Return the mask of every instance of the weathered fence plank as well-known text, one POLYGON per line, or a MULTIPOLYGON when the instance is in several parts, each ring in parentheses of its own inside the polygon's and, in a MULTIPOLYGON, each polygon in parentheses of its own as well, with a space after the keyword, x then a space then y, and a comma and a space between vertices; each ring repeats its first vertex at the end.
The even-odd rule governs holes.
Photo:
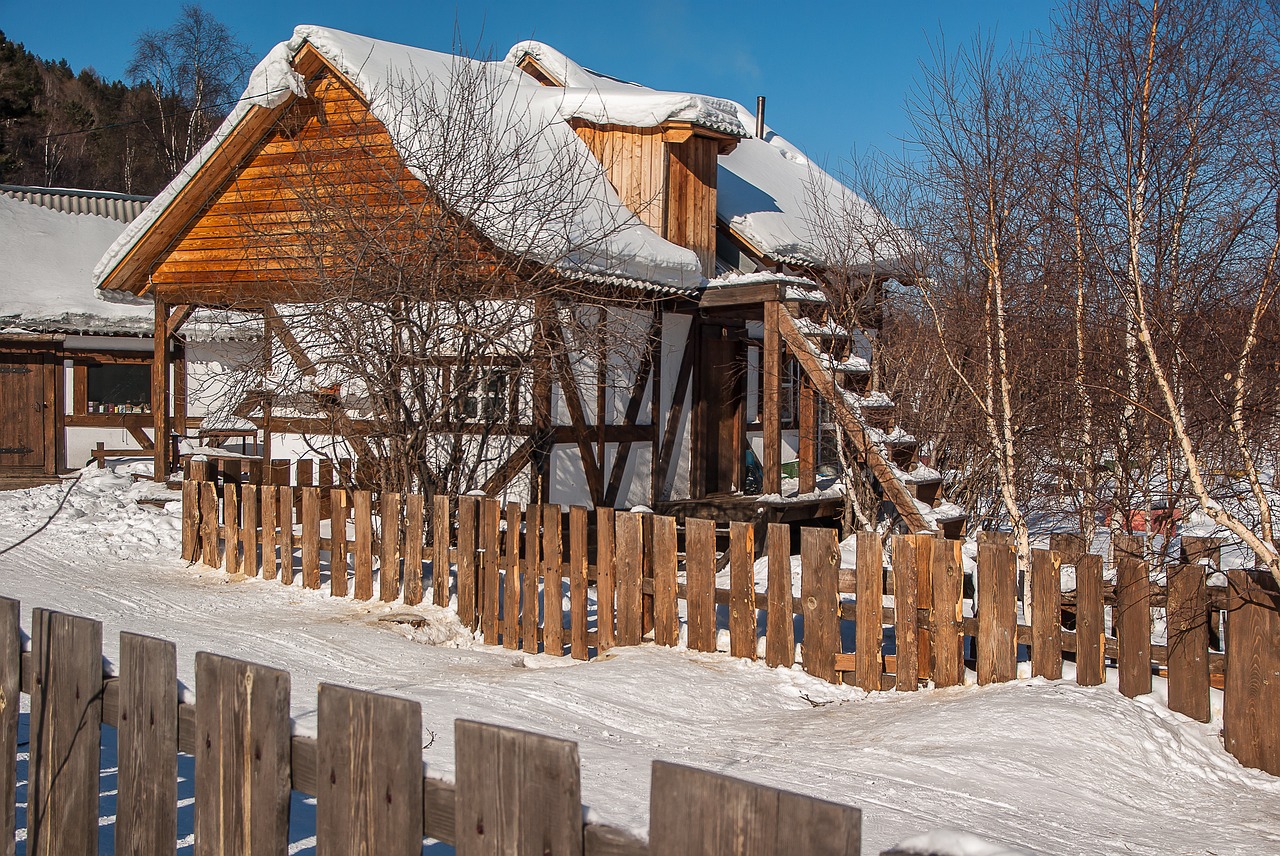
POLYGON ((406 605, 419 605, 423 598, 423 569, 424 517, 424 496, 414 493, 405 497, 405 515, 403 583, 403 600, 406 605))
POLYGON ((583 856, 583 822, 578 751, 576 743, 487 724, 458 720, 455 724, 456 783, 455 794, 455 846, 458 856, 488 856, 505 853, 514 856, 583 856))
POLYGON ((382 492, 380 496, 380 545, 379 568, 379 597, 382 602, 392 602, 400 597, 400 545, 401 527, 400 523, 401 495, 396 492, 382 492))
POLYGON ((1276 639, 1280 639, 1280 599, 1275 582, 1268 573, 1234 570, 1229 572, 1230 603, 1227 614, 1226 643, 1227 650, 1223 718, 1223 735, 1227 750, 1244 765, 1261 769, 1273 775, 1280 775, 1280 652, 1276 639))
POLYGON ((183 511, 182 524, 182 540, 181 555, 184 561, 194 563, 197 559, 200 540, 200 488, 201 482, 189 479, 184 480, 182 490, 183 495, 182 504, 183 511))
POLYGON ((215 485, 211 482, 203 482, 199 485, 201 489, 200 503, 202 558, 203 564, 215 568, 220 567, 218 503, 215 485))
POLYGON ((301 570, 303 588, 320 589, 320 508, 321 504, 320 487, 303 487, 301 491, 302 527, 301 536, 301 570))
POLYGON ((856 856, 861 852, 861 810, 658 760, 652 766, 650 809, 650 853, 654 856, 713 856, 730 853, 741 856, 856 856))
POLYGON ((345 490, 334 488, 329 491, 331 532, 330 545, 330 595, 336 597, 346 597, 348 593, 348 546, 347 537, 348 495, 345 490))
POLYGON ((477 552, 477 534, 478 500, 472 496, 460 496, 457 500, 457 519, 458 523, 456 560, 457 570, 457 609, 460 621, 473 631, 478 627, 477 570, 476 566, 477 552))
POLYGON ((1047 550, 1033 549, 1032 554, 1031 583, 1031 628, 1032 634, 1031 663, 1033 676, 1042 676, 1052 680, 1060 679, 1062 674, 1061 595, 1061 560, 1059 554, 1047 550))
POLYGON ((499 645, 500 561, 500 528, 502 507, 498 500, 486 497, 480 501, 479 554, 479 584, 478 598, 480 605, 480 625, 485 642, 492 645, 499 645))
POLYGON ((1209 640, 1208 607, 1205 570, 1200 564, 1179 564, 1169 568, 1166 612, 1168 647, 1167 663, 1168 677, 1168 702, 1171 709, 1203 722, 1208 722, 1210 717, 1210 688, 1208 654, 1209 640))
POLYGON ((643 615, 642 581, 644 570, 644 538, 642 514, 618 511, 615 515, 615 557, 617 626, 616 639, 618 646, 639 645, 644 632, 643 615))
POLYGON ((769 666, 790 668, 794 664, 795 648, 794 633, 793 592, 790 555, 790 525, 778 523, 770 523, 767 532, 768 569, 767 573, 766 662, 769 666))
POLYGON ((654 591, 654 640, 657 645, 674 646, 678 643, 679 624, 678 611, 678 540, 676 519, 668 516, 657 516, 654 520, 653 549, 654 591))
POLYGON ((354 575, 353 595, 357 600, 371 600, 373 595, 372 564, 373 547, 372 498, 370 491, 358 490, 353 493, 354 540, 353 549, 353 567, 354 575))
POLYGON ((833 683, 839 682, 834 662, 840 646, 838 612, 838 568, 839 562, 838 537, 835 529, 821 528, 805 528, 801 534, 801 598, 804 631, 801 644, 803 669, 810 674, 833 683))
POLYGON ((539 605, 539 581, 542 567, 541 562, 541 505, 532 503, 527 506, 525 517, 526 523, 525 552, 523 564, 521 626, 521 649, 529 653, 538 653, 539 605))
POLYGON ((1143 542, 1140 537, 1118 536, 1113 539, 1117 570, 1114 621, 1118 652, 1119 687, 1122 694, 1131 698, 1151 692, 1152 684, 1150 635, 1152 624, 1148 567, 1143 558, 1143 542))
POLYGON ((422 723, 421 706, 415 702, 322 683, 318 689, 316 856, 339 856, 361 853, 395 856, 418 856, 422 851, 423 826, 422 723))
POLYGON ((708 652, 716 650, 716 619, 714 598, 716 557, 714 521, 692 518, 687 518, 685 522, 686 536, 686 595, 687 617, 687 645, 691 650, 708 652))
POLYGON ((30 748, 26 852, 35 856, 89 856, 98 852, 99 751, 101 734, 102 623, 37 607, 32 614, 32 667, 34 672, 30 700, 30 748))
POLYGON ((932 541, 932 614, 934 661, 933 676, 936 687, 948 687, 962 684, 964 676, 962 621, 963 574, 962 541, 937 538, 932 541))
POLYGON ((615 509, 599 506, 596 510, 597 530, 597 624, 598 650, 602 653, 613 647, 616 639, 615 622, 615 594, 616 590, 615 555, 615 509))
POLYGON ((259 489, 257 485, 248 484, 242 487, 241 502, 242 521, 241 536, 243 551, 242 571, 248 576, 257 576, 260 562, 258 551, 258 528, 260 523, 259 498, 259 489))
POLYGON ((20 670, 22 646, 19 601, 0 596, 0 700, 4 700, 0 707, 0 856, 14 856, 15 848, 18 729, 20 708, 20 670))
POLYGON ((729 614, 730 652, 731 656, 755 660, 757 650, 754 566, 755 551, 754 540, 754 525, 748 522, 733 521, 730 525, 730 579, 729 614))
POLYGON ((174 853, 177 827, 178 680, 176 646, 169 641, 128 633, 121 633, 117 724, 118 732, 118 788, 116 808, 115 852, 124 856, 174 853))
POLYGON ((225 568, 228 574, 237 574, 241 571, 240 550, 240 517, 238 503, 239 484, 228 481, 223 486, 223 509, 224 523, 223 527, 224 555, 225 568))
POLYGON ((883 550, 879 533, 872 530, 864 530, 857 533, 856 548, 857 571, 856 576, 856 622, 855 679, 858 686, 867 691, 880 691, 883 672, 882 651, 883 634, 882 615, 883 591, 883 550))
POLYGON ((262 576, 264 580, 275 580, 278 575, 277 553, 278 537, 277 511, 279 502, 277 488, 271 485, 263 485, 260 490, 260 511, 262 527, 261 533, 262 553, 262 576))
POLYGON ((280 581, 285 585, 291 585, 293 580, 293 554, 296 542, 294 530, 295 512, 295 500, 293 488, 287 485, 277 487, 278 501, 279 544, 280 548, 280 581))
POLYGON ((892 543, 892 564, 894 579, 895 652, 896 656, 895 684, 898 691, 914 691, 918 688, 919 672, 919 651, 917 643, 917 596, 918 590, 916 553, 914 537, 909 535, 894 535, 892 543))
POLYGON ((505 648, 512 650, 518 649, 520 644, 520 617, 521 533, 522 511, 519 503, 509 502, 506 506, 506 521, 507 527, 503 554, 502 643, 505 648))
POLYGON ((286 852, 288 840, 288 815, 290 792, 290 675, 285 672, 200 651, 196 656, 195 856, 222 856, 234 853, 243 856, 277 856, 286 852))
POLYGON ((436 606, 444 607, 448 605, 450 597, 451 565, 449 556, 452 536, 452 528, 449 497, 443 493, 433 496, 432 515, 432 579, 433 601, 436 606))
POLYGON ((587 509, 579 506, 572 506, 569 511, 570 543, 568 569, 570 585, 570 651, 573 659, 584 660, 588 658, 588 631, 587 620, 588 574, 587 535, 588 522, 587 509))
POLYGON ((1017 584, 1016 553, 1012 546, 980 543, 978 549, 978 577, 977 581, 978 609, 978 634, 977 669, 979 684, 1009 681, 1016 677, 1016 604, 1017 584))
POLYGON ((1076 654, 1077 683, 1082 686, 1097 686, 1103 682, 1105 670, 1105 620, 1103 592, 1103 565, 1101 556, 1080 553, 1076 558, 1076 601, 1077 605, 1076 654))
POLYGON ((930 680, 933 675, 933 637, 931 629, 933 624, 932 609, 933 581, 933 536, 926 534, 912 534, 909 538, 913 555, 916 578, 916 609, 928 611, 929 620, 922 626, 918 625, 916 643, 916 672, 919 680, 930 680))
POLYGON ((544 652, 556 656, 563 656, 563 569, 562 511, 558 505, 544 505, 542 510, 543 540, 541 553, 543 586, 543 636, 544 652))

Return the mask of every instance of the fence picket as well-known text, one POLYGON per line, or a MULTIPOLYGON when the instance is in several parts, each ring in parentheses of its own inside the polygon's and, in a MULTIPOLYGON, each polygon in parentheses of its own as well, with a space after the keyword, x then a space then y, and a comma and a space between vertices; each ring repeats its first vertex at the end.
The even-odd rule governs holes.
POLYGON ((502 643, 505 648, 512 650, 519 648, 520 636, 520 575, 521 531, 522 511, 519 503, 509 502, 506 507, 506 519, 507 525, 505 543, 503 553, 502 634, 502 643))
POLYGON ((500 586, 499 580, 500 564, 499 542, 500 538, 501 506, 497 499, 485 498, 480 501, 478 599, 480 606, 480 625, 486 644, 498 645, 500 586))
POLYGON ((979 684, 1009 681, 1016 677, 1016 612, 1017 574, 1015 548, 1004 544, 980 543, 978 549, 978 649, 977 663, 979 684))
POLYGON ((628 646, 640 644, 644 632, 642 591, 644 540, 642 514, 618 511, 615 515, 615 561, 617 616, 617 645, 628 646))
POLYGON ((883 568, 883 548, 879 533, 873 530, 862 530, 857 533, 856 548, 857 562, 856 585, 856 624, 855 679, 859 688, 869 691, 880 691, 883 672, 882 648, 883 638, 882 611, 884 581, 883 568))
POLYGON ((201 527, 202 563, 213 568, 221 567, 219 543, 219 531, 218 504, 216 488, 213 482, 201 482, 201 527))
POLYGON ((259 487, 255 484, 247 484, 242 487, 241 501, 241 512, 242 516, 241 537, 243 551, 242 570, 247 576, 256 577, 259 571, 258 538, 258 529, 260 522, 259 501, 259 487))
POLYGON ((1117 569, 1114 620, 1118 652, 1119 687, 1122 694, 1131 698, 1152 692, 1150 635, 1151 631, 1150 590, 1147 564, 1142 560, 1143 542, 1141 538, 1129 536, 1118 536, 1113 539, 1117 569))
POLYGON ((32 667, 35 672, 31 690, 27 852, 33 856, 89 856, 98 852, 99 747, 101 738, 102 624, 89 619, 36 607, 32 615, 32 667))
POLYGON ((115 853, 122 854, 156 854, 174 851, 177 826, 178 681, 176 645, 167 641, 130 633, 121 633, 117 724, 118 788, 116 807, 115 853))
POLYGON ((919 653, 917 631, 917 599, 918 591, 916 554, 914 538, 908 535, 894 535, 892 542, 892 565, 894 577, 895 652, 896 656, 895 684, 898 691, 916 691, 919 679, 919 653))
POLYGON ((615 593, 616 589, 615 558, 615 513, 613 508, 599 506, 596 510, 597 532, 597 626, 598 650, 602 653, 613 647, 616 639, 615 623, 615 593))
POLYGON ((936 687, 949 687, 961 684, 964 678, 962 620, 963 574, 962 541, 938 538, 932 542, 932 611, 934 659, 933 678, 936 687))
POLYGON ((1077 556, 1076 569, 1076 583, 1077 622, 1076 641, 1077 683, 1082 686, 1097 686, 1103 682, 1105 667, 1105 621, 1103 593, 1102 557, 1090 554, 1082 554, 1077 556))
POLYGON ((1031 583, 1031 629, 1032 633, 1031 664, 1033 676, 1043 676, 1053 681, 1062 677, 1061 600, 1061 559, 1058 553, 1035 548, 1032 552, 1031 583))
POLYGON ((198 558, 200 515, 200 488, 201 482, 189 479, 183 481, 183 493, 182 506, 183 510, 182 525, 182 541, 181 556, 183 560, 189 563, 194 563, 198 558))
POLYGON ((539 607, 539 582, 542 568, 541 557, 542 533, 541 535, 542 506, 532 502, 526 509, 526 531, 522 581, 521 642, 522 650, 528 653, 538 653, 539 607))
POLYGON ((657 645, 672 646, 678 644, 679 629, 678 606, 678 539, 676 518, 667 516, 654 516, 653 550, 654 588, 654 640, 657 645))
POLYGON ((240 519, 238 503, 238 496, 239 484, 228 480, 223 487, 223 512, 224 518, 223 535, 225 568, 228 574, 237 574, 241 571, 240 550, 240 519))
POLYGON ((286 672, 201 651, 196 655, 195 856, 220 856, 227 853, 256 854, 285 853, 288 841, 288 815, 290 791, 290 675, 286 672))
POLYGON ((263 485, 260 490, 260 510, 262 526, 261 534, 262 552, 262 578, 268 581, 275 580, 278 576, 277 553, 278 536, 277 529, 278 489, 272 485, 263 485))
POLYGON ((478 500, 472 496, 460 496, 457 500, 457 517, 458 523, 456 560, 457 570, 457 591, 459 619, 465 626, 474 631, 478 626, 477 573, 476 564, 478 500))
POLYGON ((668 762, 656 761, 652 765, 649 851, 657 856, 718 856, 728 851, 743 856, 857 856, 861 851, 861 812, 857 809, 668 762))
POLYGON ((804 630, 801 644, 803 670, 832 683, 838 683, 835 662, 840 645, 838 622, 838 574, 839 554, 836 530, 825 528, 804 528, 801 534, 801 595, 804 630))
POLYGON ((1223 713, 1223 733, 1226 749, 1243 764, 1261 769, 1273 775, 1280 775, 1280 681, 1275 677, 1280 671, 1280 655, 1276 642, 1280 635, 1280 594, 1270 573, 1233 570, 1229 572, 1230 601, 1226 629, 1227 662, 1223 713))
POLYGON ((543 540, 541 548, 543 592, 543 643, 544 653, 563 657, 563 598, 562 511, 558 505, 544 505, 542 510, 543 540))
POLYGON ((918 680, 929 680, 933 678, 933 637, 931 629, 933 622, 932 608, 933 586, 933 536, 926 534, 914 534, 909 536, 916 577, 916 609, 926 611, 929 620, 922 627, 917 618, 916 643, 916 669, 918 680))
POLYGON ((432 542, 432 581, 433 601, 436 606, 447 607, 450 599, 451 562, 449 557, 452 534, 449 497, 445 494, 437 494, 433 497, 432 542))
POLYGON ((588 582, 587 528, 588 520, 588 509, 578 506, 572 506, 569 511, 570 541, 568 570, 570 583, 570 651, 573 659, 586 660, 589 654, 587 617, 588 582))
POLYGON ((19 601, 0 596, 0 695, 7 703, 0 705, 0 856, 14 856, 15 850, 18 729, 20 710, 20 704, 7 702, 20 699, 20 676, 22 645, 19 601))
POLYGON ((455 724, 455 845, 457 856, 490 856, 494 854, 555 854, 559 856, 583 856, 583 816, 577 743, 488 724, 458 720, 455 724))
POLYGON ((406 605, 419 605, 423 598, 423 563, 422 559, 424 538, 424 496, 414 493, 405 497, 405 516, 403 581, 403 600, 406 605))
POLYGON ((401 495, 396 492, 383 492, 380 496, 380 525, 379 588, 379 597, 382 602, 392 602, 400 597, 400 547, 401 527, 400 523, 401 495))
POLYGON ((373 543, 372 496, 369 491, 357 490, 353 493, 354 538, 353 553, 354 578, 353 595, 357 600, 371 600, 373 595, 372 566, 373 543))
POLYGON ((1168 640, 1168 704, 1171 709, 1202 722, 1210 720, 1210 688, 1208 654, 1209 640, 1208 607, 1205 569, 1198 564, 1179 564, 1169 568, 1166 616, 1168 640))
POLYGON ((794 634, 793 592, 790 555, 790 525, 770 522, 766 535, 768 560, 766 589, 767 595, 766 631, 766 662, 769 666, 790 668, 794 662, 795 647, 794 634))
POLYGON ((423 823, 423 782, 421 759, 422 716, 420 703, 328 684, 320 684, 318 692, 317 729, 317 769, 330 772, 317 777, 316 850, 318 854, 366 853, 393 856, 418 856, 422 851, 423 823))
POLYGON ((331 535, 330 542, 330 595, 334 597, 346 597, 348 593, 348 542, 347 537, 348 495, 345 490, 334 488, 329 491, 331 535))
POLYGON ((755 601, 754 560, 755 556, 754 537, 754 527, 751 523, 735 521, 730 524, 730 582, 729 613, 730 648, 731 656, 755 660, 757 645, 756 639, 757 619, 755 601))
MULTIPOLYGON (((685 522, 686 536, 686 595, 687 617, 687 645, 691 650, 707 652, 716 651, 715 577, 716 559, 714 521, 687 517, 685 522)), ((618 557, 622 558, 622 546, 620 537, 618 557)), ((620 644, 631 644, 620 638, 620 644)))
POLYGON ((302 526, 301 533, 301 570, 303 588, 320 589, 320 487, 305 487, 301 489, 302 526))
POLYGON ((278 501, 279 544, 280 548, 280 580, 283 585, 292 585, 293 580, 294 552, 296 541, 294 526, 296 510, 295 505, 295 494, 293 488, 287 484, 277 487, 278 501))

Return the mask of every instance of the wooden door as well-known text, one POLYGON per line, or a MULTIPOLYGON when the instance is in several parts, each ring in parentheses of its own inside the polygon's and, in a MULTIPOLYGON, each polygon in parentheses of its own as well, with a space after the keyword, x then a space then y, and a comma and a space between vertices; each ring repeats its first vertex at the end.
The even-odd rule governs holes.
POLYGON ((728 328, 708 325, 703 327, 699 392, 704 397, 700 429, 703 436, 701 462, 696 462, 703 467, 705 494, 734 492, 740 488, 744 469, 744 453, 746 366, 746 351, 743 339, 728 328))
POLYGON ((45 470, 48 453, 45 436, 46 406, 46 383, 44 362, 40 355, 0 353, 0 470, 45 470))

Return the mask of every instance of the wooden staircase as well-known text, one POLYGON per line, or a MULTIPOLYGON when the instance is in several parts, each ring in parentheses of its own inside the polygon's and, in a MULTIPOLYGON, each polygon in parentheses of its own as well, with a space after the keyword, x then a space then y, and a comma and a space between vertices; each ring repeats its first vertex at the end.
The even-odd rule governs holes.
POLYGON ((966 517, 962 509, 944 502, 941 496, 941 474, 918 461, 919 442, 895 425, 895 403, 884 393, 871 389, 871 370, 868 360, 853 353, 854 333, 830 321, 816 321, 798 314, 784 301, 777 312, 779 335, 817 393, 828 403, 832 417, 844 430, 862 462, 867 465, 883 497, 891 503, 910 532, 958 535, 966 517))

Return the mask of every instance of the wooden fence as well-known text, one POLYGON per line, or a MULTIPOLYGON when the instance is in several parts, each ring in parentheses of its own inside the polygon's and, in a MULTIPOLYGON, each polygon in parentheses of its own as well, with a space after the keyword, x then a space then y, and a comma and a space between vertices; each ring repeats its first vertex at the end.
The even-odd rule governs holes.
MULTIPOLYGON (((115 800, 115 852, 142 856, 176 852, 178 753, 195 756, 194 854, 285 854, 290 841, 313 831, 290 827, 290 800, 293 790, 316 797, 316 853, 419 856, 428 837, 454 845, 459 855, 502 853, 602 856, 723 853, 725 842, 750 841, 739 853, 856 856, 860 853, 860 810, 660 761, 653 763, 650 841, 584 818, 577 743, 461 719, 455 723, 455 783, 423 775, 421 705, 408 700, 325 684, 319 685, 316 737, 291 733, 289 673, 209 653, 196 654, 195 703, 179 703, 176 647, 168 641, 121 632, 117 674, 104 674, 100 622, 38 608, 32 612, 31 650, 22 651, 19 602, 0 597, 0 690, 7 701, 30 695, 26 852, 35 856, 87 856, 98 853, 101 725, 117 728, 118 788, 115 800)), ((19 704, 0 704, 0 848, 15 853, 19 704)))
POLYGON ((510 503, 480 497, 406 496, 306 486, 240 484, 231 478, 222 482, 187 480, 183 487, 183 555, 187 560, 290 584, 300 574, 302 586, 366 600, 376 597, 416 605, 428 596, 441 607, 455 599, 460 620, 492 645, 584 660, 614 646, 681 643, 696 651, 717 651, 720 630, 727 630, 729 654, 783 666, 799 665, 814 676, 871 690, 958 686, 970 667, 981 684, 1014 680, 1022 660, 1033 675, 1061 679, 1064 661, 1073 663, 1079 685, 1100 685, 1115 668, 1120 692, 1131 697, 1151 692, 1153 675, 1167 676, 1170 708, 1202 722, 1210 718, 1210 687, 1223 689, 1226 746, 1243 762, 1280 775, 1280 620, 1269 577, 1232 570, 1229 586, 1208 586, 1201 558, 1213 549, 1205 543, 1187 561, 1166 567, 1167 584, 1157 585, 1138 538, 1116 538, 1113 582, 1104 580, 1104 558, 1085 552, 1078 538, 1057 537, 1054 550, 1032 550, 1024 623, 1019 622, 1019 571, 1013 546, 995 539, 979 539, 975 593, 967 596, 960 542, 923 535, 893 535, 889 567, 877 533, 858 532, 856 568, 841 567, 836 531, 820 527, 800 530, 800 590, 793 589, 791 527, 735 523, 720 533, 712 521, 619 511, 510 503), (1153 610, 1164 612, 1167 640, 1153 641, 1153 610), (1062 592, 1063 566, 1074 568, 1075 585, 1062 592), (757 584, 756 557, 766 555, 766 579, 757 584))

